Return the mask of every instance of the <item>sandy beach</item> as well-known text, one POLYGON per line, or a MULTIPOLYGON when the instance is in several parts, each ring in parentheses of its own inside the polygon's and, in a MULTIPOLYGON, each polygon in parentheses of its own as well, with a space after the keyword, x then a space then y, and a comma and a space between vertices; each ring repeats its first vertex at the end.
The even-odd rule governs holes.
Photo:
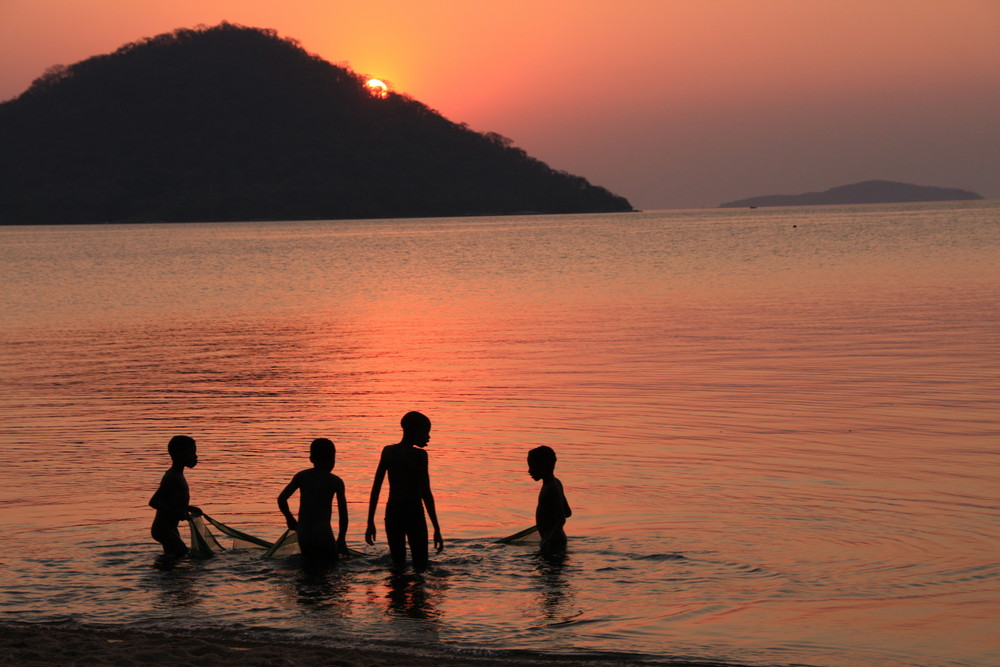
MULTIPOLYGON (((461 665, 484 665, 499 664, 530 667, 555 663, 599 666, 622 664, 620 660, 586 660, 553 656, 517 656, 484 648, 477 655, 472 652, 464 654, 433 653, 383 647, 336 647, 290 642, 256 641, 210 632, 201 637, 122 630, 90 628, 67 628, 42 625, 15 624, 0 626, 0 657, 8 665, 113 665, 120 666, 197 664, 203 666, 224 665, 281 666, 334 665, 343 667, 461 665)), ((721 663, 656 661, 643 663, 675 666, 723 667, 721 663)))
MULTIPOLYGON (((46 626, 15 625, 3 627, 1 654, 5 663, 20 665, 169 665, 187 664, 210 665, 335 665, 349 667, 373 665, 484 665, 493 661, 487 656, 465 656, 452 658, 431 656, 373 648, 335 648, 297 643, 256 642, 206 632, 204 637, 184 636, 123 630, 57 628, 46 626)), ((542 660, 524 660, 523 665, 542 664, 542 660)))

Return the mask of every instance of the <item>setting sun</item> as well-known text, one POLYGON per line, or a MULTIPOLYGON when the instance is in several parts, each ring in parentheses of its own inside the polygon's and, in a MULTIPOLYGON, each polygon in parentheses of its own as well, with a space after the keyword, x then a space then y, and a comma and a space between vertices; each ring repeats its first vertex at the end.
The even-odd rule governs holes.
POLYGON ((375 97, 383 99, 387 97, 388 93, 388 88, 386 84, 380 80, 372 78, 368 80, 365 84, 371 94, 375 97))

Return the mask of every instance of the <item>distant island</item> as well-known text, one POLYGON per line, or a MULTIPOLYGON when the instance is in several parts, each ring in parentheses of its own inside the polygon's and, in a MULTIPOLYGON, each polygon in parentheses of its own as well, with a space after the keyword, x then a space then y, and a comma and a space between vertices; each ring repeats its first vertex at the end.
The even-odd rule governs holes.
POLYGON ((782 206, 803 206, 916 202, 969 200, 978 200, 983 198, 974 192, 958 189, 921 186, 882 180, 870 180, 853 184, 837 187, 821 192, 813 192, 795 195, 774 195, 749 198, 721 204, 719 208, 782 206))
POLYGON ((0 224, 16 224, 431 217, 529 213, 617 212, 634 210, 627 200, 578 176, 550 168, 497 133, 479 133, 449 120, 416 100, 384 89, 373 93, 362 76, 306 52, 293 40, 279 38, 275 32, 224 23, 211 28, 183 29, 126 45, 111 54, 49 69, 21 95, 0 105, 0 224))

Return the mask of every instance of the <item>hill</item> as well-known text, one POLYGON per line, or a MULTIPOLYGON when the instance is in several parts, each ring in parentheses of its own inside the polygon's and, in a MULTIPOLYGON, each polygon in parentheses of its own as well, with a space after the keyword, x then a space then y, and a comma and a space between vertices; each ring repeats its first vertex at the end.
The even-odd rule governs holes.
POLYGON ((71 66, 51 68, 21 95, 0 105, 0 224, 19 224, 124 221, 206 221, 446 216, 494 214, 631 211, 630 202, 577 176, 553 170, 496 133, 482 134, 448 120, 419 102, 393 92, 382 98, 372 95, 359 75, 307 53, 295 41, 279 38, 274 31, 223 24, 216 27, 177 31, 126 45, 111 54, 94 57, 71 66))
POLYGON ((837 187, 821 192, 813 192, 796 195, 773 195, 750 198, 721 204, 720 207, 783 206, 805 206, 828 205, 942 201, 983 199, 974 192, 958 189, 920 186, 881 180, 871 180, 853 184, 837 187))

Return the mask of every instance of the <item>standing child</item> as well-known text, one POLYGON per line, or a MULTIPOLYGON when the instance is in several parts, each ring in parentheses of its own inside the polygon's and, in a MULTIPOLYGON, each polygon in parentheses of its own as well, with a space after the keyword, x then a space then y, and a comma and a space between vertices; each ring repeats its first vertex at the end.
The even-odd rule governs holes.
POLYGON ((553 555, 566 551, 567 539, 564 529, 565 521, 572 513, 564 494, 562 484, 554 475, 554 470, 557 459, 554 450, 547 446, 540 446, 529 451, 527 458, 529 469, 529 474, 534 481, 542 480, 542 487, 539 494, 536 512, 536 525, 541 538, 540 550, 543 555, 553 555))
POLYGON ((414 569, 418 572, 425 570, 428 564, 428 536, 424 507, 434 527, 433 541, 438 553, 444 548, 429 479, 428 456, 425 450, 430 438, 431 421, 420 412, 408 412, 401 420, 403 435, 401 442, 383 448, 373 482, 369 505, 366 541, 371 546, 376 538, 375 513, 384 477, 388 472, 390 488, 385 514, 385 533, 394 565, 398 568, 405 566, 407 542, 409 547, 414 569))
POLYGON ((198 462, 195 440, 187 436, 179 435, 173 437, 168 444, 168 450, 171 460, 171 466, 162 477, 159 487, 149 501, 149 506, 157 511, 151 527, 151 536, 162 545, 165 555, 179 557, 186 555, 189 549, 181 538, 178 527, 179 522, 188 519, 190 514, 201 515, 200 509, 189 505, 190 499, 189 487, 184 474, 184 468, 194 468, 198 462))
POLYGON ((295 475, 278 497, 278 506, 285 517, 288 528, 297 532, 299 546, 304 559, 319 562, 336 562, 339 552, 346 552, 346 534, 348 526, 348 517, 344 482, 330 471, 335 467, 336 451, 333 441, 320 437, 312 442, 310 448, 310 460, 313 464, 313 468, 300 471, 295 475), (337 496, 339 536, 334 540, 331 523, 333 496, 337 496), (299 515, 297 522, 289 509, 288 500, 296 490, 300 491, 299 515))

